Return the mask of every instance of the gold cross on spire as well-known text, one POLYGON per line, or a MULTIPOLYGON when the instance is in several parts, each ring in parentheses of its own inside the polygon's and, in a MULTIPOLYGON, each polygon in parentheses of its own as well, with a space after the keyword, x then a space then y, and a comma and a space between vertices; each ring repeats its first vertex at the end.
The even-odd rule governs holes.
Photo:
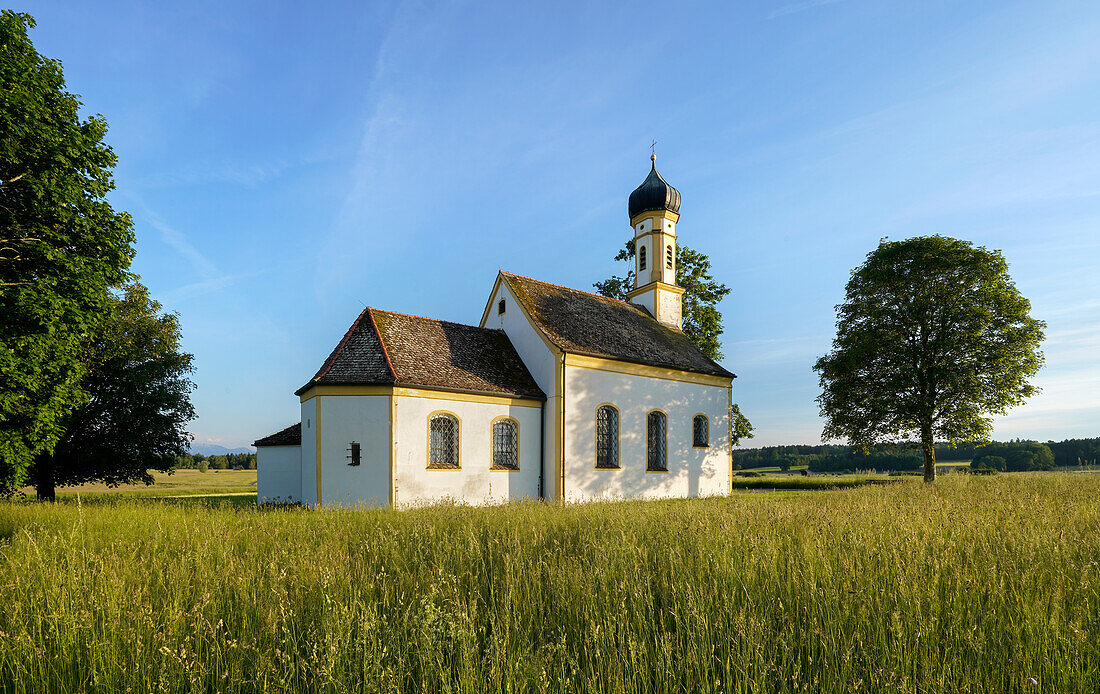
POLYGON ((651 161, 655 161, 655 150, 656 140, 652 140, 651 143, 651 161))

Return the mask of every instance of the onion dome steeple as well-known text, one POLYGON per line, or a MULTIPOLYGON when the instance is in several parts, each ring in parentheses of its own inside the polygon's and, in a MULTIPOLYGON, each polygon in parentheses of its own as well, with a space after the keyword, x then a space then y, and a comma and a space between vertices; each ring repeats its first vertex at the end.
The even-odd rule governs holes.
POLYGON ((651 171, 643 183, 630 194, 628 202, 628 213, 631 220, 643 212, 663 210, 678 214, 681 198, 679 191, 667 183, 656 170, 655 163, 656 156, 652 154, 651 158, 652 164, 651 171))

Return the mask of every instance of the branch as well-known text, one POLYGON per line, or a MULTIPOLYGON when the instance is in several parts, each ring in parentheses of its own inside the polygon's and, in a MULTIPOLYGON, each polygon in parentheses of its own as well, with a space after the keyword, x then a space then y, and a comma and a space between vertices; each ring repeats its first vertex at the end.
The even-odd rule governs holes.
POLYGON ((5 181, 0 181, 0 186, 9 185, 7 184, 13 183, 24 177, 26 174, 26 172, 19 174, 12 178, 5 181))

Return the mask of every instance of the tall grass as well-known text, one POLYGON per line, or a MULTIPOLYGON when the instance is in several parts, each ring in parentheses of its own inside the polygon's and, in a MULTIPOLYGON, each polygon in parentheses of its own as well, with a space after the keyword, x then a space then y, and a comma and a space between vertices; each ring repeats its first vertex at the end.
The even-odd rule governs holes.
POLYGON ((4 691, 343 691, 852 692, 1096 692, 1100 674, 1100 477, 1035 474, 942 478, 932 489, 916 481, 817 494, 739 495, 724 499, 598 504, 560 508, 533 504, 486 509, 432 508, 405 512, 269 510, 144 502, 0 506, 0 688, 4 691))

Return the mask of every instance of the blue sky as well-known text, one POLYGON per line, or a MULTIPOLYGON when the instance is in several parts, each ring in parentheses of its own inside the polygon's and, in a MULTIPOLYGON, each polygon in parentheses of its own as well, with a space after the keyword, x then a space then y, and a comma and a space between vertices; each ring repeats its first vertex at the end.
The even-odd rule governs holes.
POLYGON ((882 0, 764 0, 732 3, 214 3, 38 2, 20 7, 37 17, 33 38, 40 52, 62 60, 70 90, 83 96, 87 113, 104 113, 119 162, 113 204, 133 214, 139 246, 133 267, 165 307, 181 314, 185 348, 196 356, 195 439, 236 447, 299 420, 295 389, 308 380, 364 305, 476 324, 498 268, 582 289, 615 271, 612 256, 630 235, 625 199, 648 173, 649 142, 656 138, 659 169, 682 193, 680 242, 712 256, 715 275, 734 291, 723 303, 725 366, 738 374, 734 397, 758 429, 751 446, 819 441, 814 359, 828 350, 845 280, 879 240, 940 232, 1004 251, 1019 287, 1049 326, 1041 395, 995 422, 997 437, 1059 438, 1100 435, 1100 45, 1100 4, 1092 2, 906 2, 882 0))

